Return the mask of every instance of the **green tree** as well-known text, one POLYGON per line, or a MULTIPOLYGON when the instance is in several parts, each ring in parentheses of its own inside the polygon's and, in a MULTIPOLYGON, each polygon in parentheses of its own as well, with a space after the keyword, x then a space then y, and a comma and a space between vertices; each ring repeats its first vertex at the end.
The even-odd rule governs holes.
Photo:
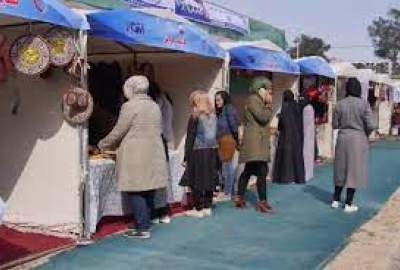
POLYGON ((372 40, 374 47, 376 56, 381 58, 390 60, 394 66, 398 66, 396 64, 398 60, 400 52, 400 10, 395 9, 391 9, 388 13, 387 18, 380 17, 372 22, 372 23, 368 28, 369 34, 372 40))
POLYGON ((298 57, 297 56, 297 51, 299 48, 299 57, 310 56, 320 56, 326 59, 327 59, 326 53, 330 50, 331 46, 330 44, 325 43, 325 41, 320 38, 316 37, 312 37, 303 34, 300 38, 296 38, 294 42, 295 46, 291 47, 289 50, 290 55, 294 58, 298 57))

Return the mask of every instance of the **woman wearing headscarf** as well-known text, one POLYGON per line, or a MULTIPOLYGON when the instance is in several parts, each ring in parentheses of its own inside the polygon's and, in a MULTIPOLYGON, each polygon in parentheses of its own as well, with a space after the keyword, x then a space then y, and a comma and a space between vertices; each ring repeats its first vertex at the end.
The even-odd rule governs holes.
POLYGON ((237 208, 246 208, 245 195, 249 180, 252 175, 257 176, 257 184, 258 200, 256 210, 262 213, 272 213, 273 209, 269 204, 267 198, 267 189, 266 178, 268 174, 268 163, 270 160, 270 133, 269 126, 272 116, 272 83, 267 77, 257 77, 252 80, 250 90, 251 94, 248 98, 245 109, 243 118, 244 128, 242 144, 240 150, 239 163, 245 163, 245 168, 239 179, 237 196, 235 200, 235 204, 237 208))
POLYGON ((304 170, 303 148, 302 135, 302 125, 301 112, 298 105, 295 101, 293 91, 287 90, 283 92, 283 97, 281 111, 279 115, 278 131, 279 131, 277 148, 275 155, 273 174, 273 182, 280 184, 296 183, 299 184, 305 183, 304 170))
POLYGON ((341 194, 344 187, 347 187, 347 195, 345 205, 345 212, 350 213, 358 211, 358 207, 353 204, 353 200, 356 188, 361 187, 366 185, 368 180, 368 154, 369 146, 368 137, 373 130, 376 129, 376 123, 374 123, 371 109, 369 104, 361 98, 361 84, 356 78, 350 78, 346 85, 346 98, 340 101, 336 107, 333 118, 333 128, 339 130, 338 135, 335 153, 334 170, 334 179, 335 191, 333 197, 332 208, 339 208, 341 203, 341 194))
POLYGON ((234 198, 235 192, 235 175, 236 167, 233 160, 236 149, 239 145, 239 136, 238 138, 239 131, 240 119, 239 114, 231 103, 230 95, 225 91, 218 91, 215 96, 215 106, 218 120, 217 125, 217 137, 219 144, 219 151, 222 164, 222 172, 224 192, 224 196, 223 200, 226 200, 234 198))
POLYGON ((188 124, 187 135, 185 143, 185 155, 184 159, 185 165, 185 172, 181 180, 180 185, 186 187, 190 187, 193 198, 194 209, 186 212, 185 215, 200 218, 212 215, 212 208, 213 192, 218 182, 218 170, 219 168, 218 147, 216 135, 217 129, 217 119, 213 110, 213 106, 207 93, 203 91, 195 91, 189 98, 192 108, 192 112, 188 124))
POLYGON ((121 192, 127 192, 130 197, 136 226, 135 229, 127 232, 127 236, 142 239, 150 238, 151 216, 151 210, 153 207, 155 189, 166 188, 168 176, 167 163, 161 136, 161 113, 158 106, 147 94, 149 83, 146 77, 142 76, 132 76, 124 84, 124 94, 128 101, 122 106, 117 123, 113 130, 99 144, 99 148, 103 150, 113 150, 117 149, 117 159, 116 168, 118 183, 118 187, 121 192))

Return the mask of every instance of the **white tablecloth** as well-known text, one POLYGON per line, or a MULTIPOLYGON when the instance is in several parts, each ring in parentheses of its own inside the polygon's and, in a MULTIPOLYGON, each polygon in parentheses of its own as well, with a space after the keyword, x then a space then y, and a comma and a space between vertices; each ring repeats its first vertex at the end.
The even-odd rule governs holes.
MULTIPOLYGON (((125 193, 118 192, 115 171, 115 162, 112 160, 101 160, 90 160, 90 166, 89 181, 87 187, 89 201, 86 210, 86 229, 91 233, 95 233, 97 224, 104 216, 122 216, 131 214, 131 211, 128 199, 125 193)), ((168 203, 181 202, 184 194, 183 189, 179 186, 179 182, 183 173, 183 167, 181 166, 182 158, 177 151, 170 151, 170 157, 171 183, 168 194, 168 203)))

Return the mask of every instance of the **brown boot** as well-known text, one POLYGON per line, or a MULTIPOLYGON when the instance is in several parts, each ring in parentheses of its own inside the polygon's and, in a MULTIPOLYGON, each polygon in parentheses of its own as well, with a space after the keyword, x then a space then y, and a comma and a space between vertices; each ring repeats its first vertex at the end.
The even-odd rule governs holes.
POLYGON ((237 195, 235 199, 235 206, 238 208, 246 208, 246 203, 244 197, 244 196, 237 195))
POLYGON ((267 201, 258 201, 257 204, 256 209, 258 212, 271 214, 275 212, 271 206, 269 205, 267 201))

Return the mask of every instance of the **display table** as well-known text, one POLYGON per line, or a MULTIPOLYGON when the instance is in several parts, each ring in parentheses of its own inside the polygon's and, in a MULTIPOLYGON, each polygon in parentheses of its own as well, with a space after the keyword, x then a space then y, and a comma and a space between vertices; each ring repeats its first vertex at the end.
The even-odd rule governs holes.
MULTIPOLYGON (((115 161, 108 159, 100 159, 96 160, 90 160, 89 173, 89 180, 87 185, 88 199, 87 207, 85 208, 86 224, 85 223, 86 230, 92 233, 96 232, 96 227, 101 218, 107 216, 125 216, 131 214, 131 208, 126 194, 118 191, 115 169, 115 161)), ((179 182, 183 173, 183 168, 181 165, 182 159, 178 151, 170 151, 170 173, 171 171, 170 183, 168 195, 168 203, 181 202, 184 194, 183 189, 179 186, 179 182)))

